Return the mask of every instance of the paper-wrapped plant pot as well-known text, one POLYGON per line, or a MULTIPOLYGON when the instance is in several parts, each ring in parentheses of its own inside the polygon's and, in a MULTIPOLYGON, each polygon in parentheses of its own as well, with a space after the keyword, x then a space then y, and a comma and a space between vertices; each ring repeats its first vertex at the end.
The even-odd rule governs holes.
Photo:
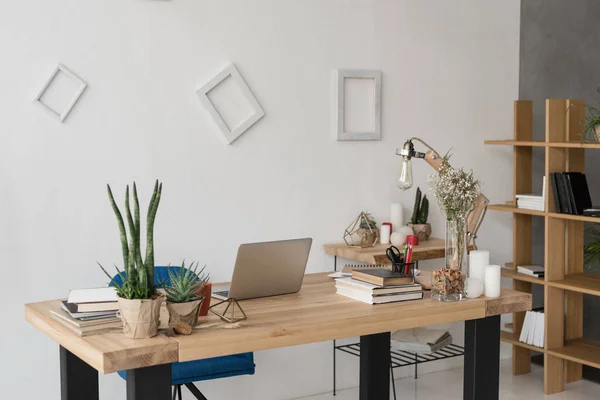
POLYGON ((118 298, 119 309, 119 313, 123 323, 123 334, 127 337, 135 339, 151 338, 157 335, 160 321, 160 312, 161 306, 164 300, 164 296, 159 295, 152 299, 130 299, 118 298))
POLYGON ((167 302, 167 308, 169 312, 169 323, 176 321, 180 321, 185 323, 193 327, 197 325, 199 310, 202 300, 196 300, 191 302, 179 303, 173 303, 167 302))
POLYGON ((432 232, 431 225, 428 223, 424 224, 408 224, 408 226, 412 228, 415 235, 417 235, 420 241, 423 241, 428 240, 432 232))

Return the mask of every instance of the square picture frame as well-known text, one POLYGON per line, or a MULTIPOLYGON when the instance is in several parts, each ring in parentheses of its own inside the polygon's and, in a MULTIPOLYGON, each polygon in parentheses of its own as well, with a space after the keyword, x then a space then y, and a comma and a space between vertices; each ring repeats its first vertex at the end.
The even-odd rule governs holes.
POLYGON ((381 70, 356 69, 338 69, 336 76, 336 137, 338 141, 356 141, 381 140, 381 112, 382 90, 382 74, 381 70), (371 128, 352 131, 345 128, 348 110, 346 110, 346 79, 363 79, 371 81, 373 86, 370 91, 373 97, 366 99, 369 103, 370 111, 374 120, 371 128))
POLYGON ((33 102, 39 106, 55 118, 62 123, 67 117, 87 87, 87 83, 82 79, 62 64, 60 62, 54 69, 48 79, 43 86, 34 97, 33 102), (45 93, 59 73, 62 73, 77 84, 78 88, 64 110, 55 110, 41 100, 45 93))
POLYGON ((206 83, 197 90, 197 94, 201 102, 221 131, 223 140, 227 144, 231 144, 264 116, 265 113, 243 78, 234 64, 230 63, 206 83), (230 128, 217 108, 210 98, 209 93, 216 88, 230 76, 237 86, 246 101, 252 110, 252 113, 243 121, 235 127, 230 128))

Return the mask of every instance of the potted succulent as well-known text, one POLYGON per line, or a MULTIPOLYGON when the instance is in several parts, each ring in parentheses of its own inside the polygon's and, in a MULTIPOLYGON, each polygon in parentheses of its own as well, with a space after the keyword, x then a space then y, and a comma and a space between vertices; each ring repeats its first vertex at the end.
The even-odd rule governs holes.
POLYGON ((115 202, 110 186, 107 185, 109 200, 117 220, 120 235, 123 257, 124 273, 117 266, 118 280, 113 279, 103 267, 99 264, 106 275, 111 279, 111 283, 116 289, 118 296, 119 312, 123 322, 123 333, 129 338, 148 338, 156 336, 159 324, 160 309, 165 297, 157 291, 157 287, 154 283, 154 245, 153 241, 154 223, 162 192, 162 184, 157 179, 147 213, 146 226, 146 249, 145 260, 143 260, 140 245, 141 230, 139 201, 135 181, 133 185, 133 215, 131 211, 129 193, 129 184, 126 189, 125 204, 126 217, 129 229, 129 242, 127 238, 127 232, 121 212, 115 202))
POLYGON ((421 188, 417 188, 414 207, 413 213, 411 219, 411 223, 407 225, 413 229, 414 234, 418 236, 419 240, 426 240, 430 237, 431 233, 431 225, 427 222, 429 210, 429 201, 426 195, 422 198, 422 193, 420 189, 421 188))
POLYGON ((361 241, 361 247, 370 247, 374 246, 377 242, 379 238, 379 231, 376 222, 370 213, 364 212, 360 220, 359 229, 357 230, 357 234, 361 241))
POLYGON ((209 278, 207 274, 204 274, 204 267, 198 270, 199 264, 191 263, 190 267, 186 269, 184 261, 179 269, 171 268, 168 269, 170 284, 164 286, 167 298, 167 308, 169 312, 169 322, 180 321, 186 323, 193 328, 197 323, 200 306, 204 298, 203 290, 209 278))

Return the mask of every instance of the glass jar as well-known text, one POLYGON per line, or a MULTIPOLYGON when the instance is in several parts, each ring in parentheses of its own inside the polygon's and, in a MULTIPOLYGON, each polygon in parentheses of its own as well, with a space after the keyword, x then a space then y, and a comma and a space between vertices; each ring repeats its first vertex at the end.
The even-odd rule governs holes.
POLYGON ((431 297, 441 301, 456 301, 464 298, 466 293, 465 288, 466 274, 463 270, 463 264, 466 252, 466 218, 454 218, 446 221, 446 235, 445 240, 446 244, 445 257, 445 267, 432 273, 431 297))

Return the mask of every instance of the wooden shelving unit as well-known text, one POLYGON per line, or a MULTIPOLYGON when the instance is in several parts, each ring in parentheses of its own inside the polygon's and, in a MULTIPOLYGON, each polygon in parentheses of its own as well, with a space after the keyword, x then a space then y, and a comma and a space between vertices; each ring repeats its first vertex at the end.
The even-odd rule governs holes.
POLYGON ((513 279, 513 289, 531 293, 533 283, 544 287, 545 331, 545 347, 541 348, 518 342, 525 314, 521 312, 513 314, 512 332, 502 332, 501 340, 513 345, 513 374, 525 374, 531 371, 531 351, 541 352, 544 356, 544 393, 549 394, 564 391, 564 384, 582 379, 582 364, 600 368, 600 343, 583 338, 583 293, 600 296, 600 277, 583 273, 584 222, 600 223, 600 218, 557 213, 549 177, 552 172, 584 172, 585 149, 600 149, 600 144, 582 144, 580 139, 585 113, 584 102, 579 100, 546 100, 546 132, 544 141, 532 141, 532 101, 516 101, 514 105, 514 140, 485 140, 488 145, 514 146, 514 182, 512 199, 504 204, 489 205, 488 210, 513 213, 513 262, 502 269, 502 276, 513 279), (547 178, 545 211, 524 210, 516 208, 516 194, 532 193, 532 167, 534 147, 545 149, 545 174, 547 178), (532 264, 532 221, 534 217, 544 219, 544 238, 545 278, 537 278, 518 273, 515 266, 532 264))

